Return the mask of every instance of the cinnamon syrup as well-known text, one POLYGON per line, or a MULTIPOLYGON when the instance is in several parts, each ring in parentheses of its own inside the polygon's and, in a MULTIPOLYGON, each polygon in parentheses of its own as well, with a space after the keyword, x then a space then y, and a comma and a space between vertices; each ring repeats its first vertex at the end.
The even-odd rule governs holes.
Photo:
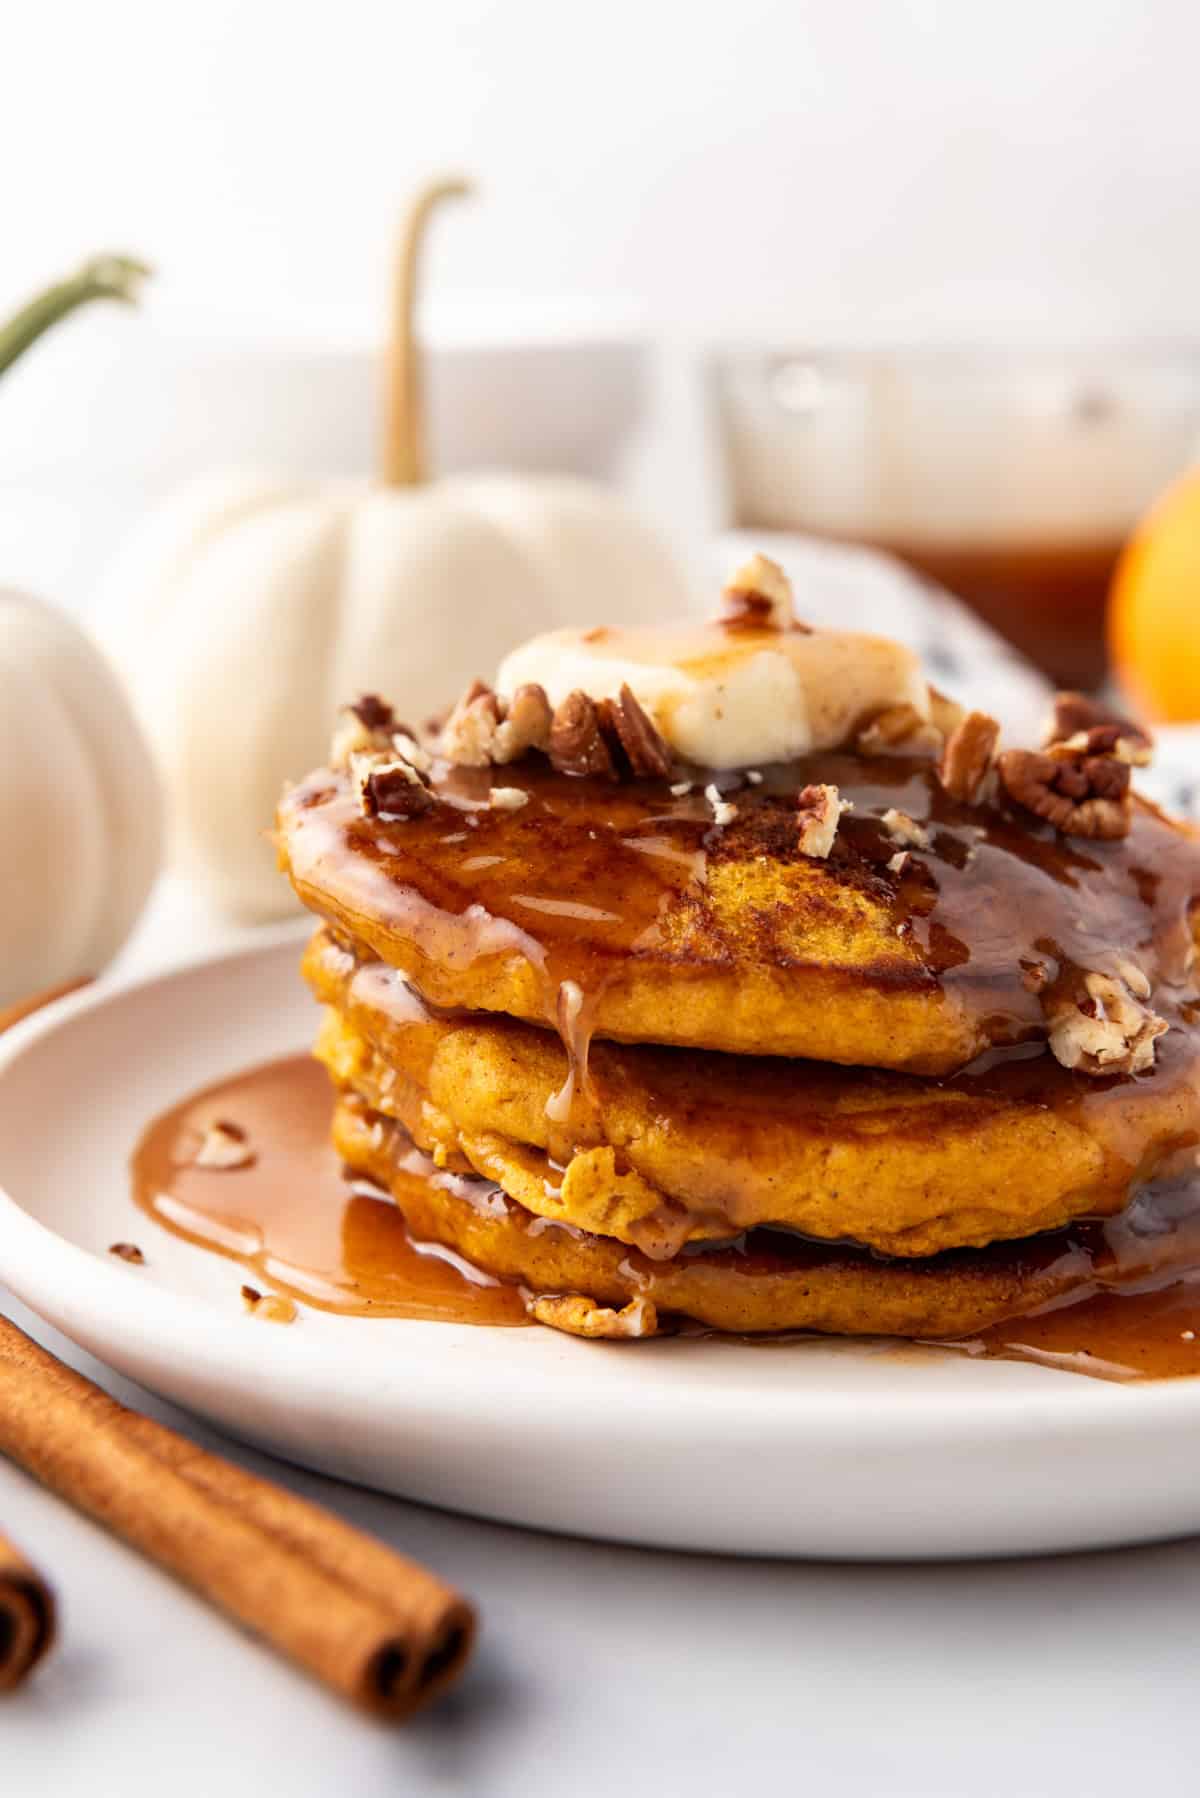
MULTIPOLYGON (((185 1100, 149 1124, 133 1157, 133 1193, 143 1212, 172 1233, 251 1269, 274 1290, 324 1310, 362 1317, 405 1317, 458 1323, 512 1325, 526 1322, 521 1294, 439 1245, 412 1241, 398 1207, 383 1190, 346 1175, 328 1143, 334 1095, 322 1070, 305 1054, 247 1070, 185 1100), (206 1129, 219 1119, 235 1122, 253 1148, 253 1161, 230 1171, 195 1166, 195 1158, 206 1129)), ((1044 1265, 1066 1259, 1079 1279, 1078 1295, 1032 1316, 1011 1320, 949 1347, 980 1356, 1025 1360, 1109 1379, 1169 1378, 1200 1373, 1200 1191, 1193 1179, 1144 1196, 1108 1224, 1084 1223, 1030 1240, 1028 1253, 1044 1265), (1147 1241, 1169 1236, 1173 1243, 1157 1273, 1147 1274, 1147 1241)), ((821 1246, 777 1231, 756 1230, 744 1238, 744 1252, 767 1266, 811 1260, 821 1246)))
MULTIPOLYGON (((308 904, 351 933, 359 920, 404 937, 426 960, 421 989, 436 1002, 441 971, 519 955, 540 979, 538 1022, 560 1028, 560 986, 568 979, 580 987, 586 1009, 622 964, 659 948, 664 906, 702 891, 711 863, 768 848, 772 832, 794 843, 795 794, 808 784, 833 785, 848 804, 830 858, 831 871, 884 908, 920 955, 907 983, 941 992, 972 1019, 981 1048, 1045 1037, 1043 997, 1024 977, 1030 963, 1047 962, 1051 983, 1081 969, 1120 975, 1122 958, 1135 955, 1152 986, 1181 986, 1195 956, 1188 916, 1200 892, 1200 844, 1138 799, 1129 836, 1116 843, 1062 836, 1031 814, 989 803, 961 804, 945 791, 930 758, 829 752, 759 769, 756 785, 737 775, 617 783, 558 775, 537 757, 492 770, 436 765, 434 791, 446 804, 396 823, 364 819, 348 786, 321 770, 287 796, 289 858, 308 904), (888 869, 898 846, 880 820, 888 812, 904 813, 929 839, 898 873, 888 869), (738 818, 728 829, 716 829, 705 783, 736 804, 738 818), (526 795, 516 811, 490 806, 492 784, 526 795)), ((892 984, 906 983, 899 965, 892 984)))
MULTIPOLYGON (((964 1022, 963 1036, 981 1051, 1045 1039, 1048 1002, 1079 990, 1085 970, 1122 978, 1131 958, 1156 990, 1156 1008, 1175 1026, 1197 1016, 1191 910, 1200 892, 1200 844, 1138 799, 1128 837, 1115 843, 1062 836, 1036 817, 1003 804, 957 802, 944 788, 930 758, 828 752, 757 770, 758 783, 723 775, 715 783, 739 813, 728 829, 716 828, 703 770, 694 780, 613 782, 559 776, 538 756, 492 770, 435 765, 433 788, 444 802, 425 815, 393 823, 364 819, 346 783, 321 770, 286 798, 290 866, 307 902, 352 944, 360 931, 401 938, 420 955, 425 997, 452 1006, 458 970, 520 961, 528 971, 533 1002, 525 1015, 561 1034, 570 1074, 552 1118, 562 1134, 554 1159, 566 1160, 592 1094, 587 1051, 605 993, 642 956, 678 966, 681 980, 704 969, 664 940, 663 916, 701 895, 713 865, 795 839, 795 797, 806 784, 832 784, 848 803, 829 861, 832 873, 884 912, 914 956, 899 955, 878 977, 896 990, 923 993, 964 1022), (880 819, 904 813, 929 845, 892 868, 898 845, 880 819), (527 797, 516 812, 489 805, 492 784, 517 789, 527 797)), ((851 990, 857 975, 829 973, 851 990)))

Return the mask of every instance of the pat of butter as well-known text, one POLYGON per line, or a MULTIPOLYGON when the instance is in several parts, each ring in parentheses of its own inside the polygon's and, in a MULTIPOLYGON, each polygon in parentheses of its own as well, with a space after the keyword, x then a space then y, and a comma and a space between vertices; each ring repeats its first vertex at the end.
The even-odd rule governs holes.
POLYGON ((554 707, 577 688, 595 699, 615 698, 626 683, 677 754, 686 760, 716 769, 734 769, 843 746, 866 719, 891 706, 909 703, 924 720, 930 715, 928 690, 915 654, 889 639, 851 633, 797 629, 739 629, 690 624, 643 630, 561 630, 536 637, 508 655, 500 668, 495 688, 505 698, 525 683, 541 684, 554 707))

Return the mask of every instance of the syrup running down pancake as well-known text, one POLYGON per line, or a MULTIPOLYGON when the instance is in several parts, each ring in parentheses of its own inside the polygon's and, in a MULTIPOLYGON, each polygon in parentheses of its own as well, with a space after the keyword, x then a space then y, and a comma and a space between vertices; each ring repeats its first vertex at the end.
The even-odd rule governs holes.
POLYGON ((520 1289, 531 1317, 584 1336, 650 1335, 681 1317, 724 1330, 959 1335, 1097 1288, 1179 1277, 1200 1254, 1194 1183, 1200 1132, 1200 839, 1131 791, 1131 769, 1150 755, 1147 733, 1078 695, 1061 695, 1040 749, 1004 748, 996 720, 963 711, 924 684, 911 652, 881 639, 810 631, 795 619, 783 571, 757 557, 735 578, 713 627, 553 633, 510 655, 492 688, 475 683, 427 743, 368 695, 341 717, 328 762, 283 795, 275 824, 281 868, 321 923, 303 970, 326 1012, 316 1048, 336 1091, 332 1141, 347 1164, 393 1197, 411 1232, 520 1289), (1182 1208, 1146 1223, 1145 1194, 1167 1182, 1182 1208))
POLYGON ((936 1082, 875 1070, 846 1070, 813 1063, 592 1042, 589 1059, 590 1104, 575 1106, 569 1141, 551 1114, 568 1077, 569 1061, 557 1037, 512 1019, 432 1012, 397 972, 378 961, 360 961, 319 931, 304 958, 304 975, 329 1011, 316 1050, 337 1085, 404 1124, 424 1149, 495 1181, 530 1210, 657 1252, 674 1253, 684 1241, 729 1237, 759 1225, 786 1226, 826 1240, 855 1242, 892 1256, 919 1256, 1055 1228, 1075 1217, 1110 1215, 1200 1140, 1200 1041, 1182 1026, 1162 1038, 1153 1073, 1136 1080, 1097 1080, 1061 1067, 1034 1044, 977 1071, 936 1082))
POLYGON ((931 758, 828 753, 764 769, 760 784, 720 780, 737 816, 718 828, 700 773, 688 794, 671 793, 680 781, 613 782, 559 775, 539 760, 486 770, 434 764, 431 810, 396 822, 362 817, 349 778, 321 770, 284 797, 277 822, 281 855, 303 903, 402 972, 436 1005, 511 1015, 555 1028, 560 985, 572 980, 584 995, 584 1023, 596 1037, 944 1074, 992 1047, 1045 1036, 1043 995, 1030 991, 1025 970, 1049 962, 1052 979, 1068 981, 1079 968, 1114 973, 1134 955, 1153 985, 1182 983, 1191 965, 1193 908, 1200 891, 1200 846, 1147 802, 1136 801, 1129 837, 1116 843, 1069 839, 1009 806, 959 803, 943 790, 931 758), (827 859, 805 856, 796 840, 796 793, 813 784, 835 785, 848 810, 827 859), (493 787, 527 796, 514 811, 488 804, 493 787))
POLYGON ((392 1195, 414 1237, 443 1244, 493 1276, 545 1295, 580 1294, 614 1313, 638 1306, 636 1334, 653 1334, 661 1314, 688 1318, 718 1330, 749 1334, 798 1330, 929 1339, 973 1336, 1007 1318, 1115 1284, 1164 1279, 1195 1264, 1200 1252, 1200 1211, 1192 1198, 1179 1229, 1156 1228, 1152 1211, 1145 1229, 1136 1214, 1107 1229, 1094 1225, 976 1250, 956 1250, 917 1260, 890 1260, 765 1229, 717 1245, 698 1245, 668 1260, 654 1260, 611 1239, 532 1215, 491 1182, 447 1173, 416 1148, 401 1128, 348 1099, 335 1110, 333 1140, 345 1163, 392 1195))

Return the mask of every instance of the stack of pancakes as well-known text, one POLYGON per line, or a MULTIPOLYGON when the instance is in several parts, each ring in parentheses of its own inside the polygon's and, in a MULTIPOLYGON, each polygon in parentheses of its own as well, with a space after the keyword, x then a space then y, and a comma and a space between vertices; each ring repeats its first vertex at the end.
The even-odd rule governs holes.
MULTIPOLYGON (((1127 1229, 1130 1203, 1152 1182, 1193 1164, 1200 1135, 1200 1019, 1192 973, 1200 845, 1150 804, 1125 793, 1120 833, 1075 810, 1062 828, 980 766, 963 787, 930 729, 907 744, 865 727, 837 749, 727 774, 680 764, 658 737, 653 757, 623 754, 611 728, 608 767, 576 773, 544 748, 470 766, 423 749, 373 700, 356 713, 361 741, 286 794, 276 820, 281 859, 302 901, 321 917, 303 971, 325 1012, 316 1050, 336 1085, 335 1144, 345 1163, 394 1197, 414 1239, 445 1245, 487 1275, 520 1285, 533 1318, 585 1336, 645 1336, 685 1319, 722 1330, 963 1336, 1109 1278, 1122 1234, 1121 1277, 1144 1277, 1170 1261, 1172 1234, 1127 1229), (832 828, 811 832, 814 805, 832 828)), ((1113 756, 1114 732, 1084 747, 1113 756)))

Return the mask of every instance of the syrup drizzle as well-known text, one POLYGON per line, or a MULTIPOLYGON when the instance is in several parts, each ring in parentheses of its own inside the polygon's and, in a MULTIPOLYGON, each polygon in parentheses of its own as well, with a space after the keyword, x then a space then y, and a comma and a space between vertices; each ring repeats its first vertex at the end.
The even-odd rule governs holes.
POLYGON ((251 1069, 190 1097, 152 1121, 135 1150, 132 1165, 133 1197, 144 1213, 172 1233, 241 1264, 273 1290, 320 1309, 356 1316, 403 1317, 476 1324, 513 1325, 527 1322, 519 1292, 466 1263, 440 1244, 413 1242, 391 1197, 364 1181, 347 1177, 329 1142, 334 1094, 321 1068, 303 1054, 251 1069), (222 1171, 195 1166, 195 1156, 207 1125, 222 1117, 234 1118, 254 1148, 255 1160, 241 1169, 222 1171))
POLYGON ((575 1073, 571 1102, 588 1102, 587 1045, 607 991, 639 957, 666 951, 661 920, 703 891, 713 866, 761 847, 763 833, 795 847, 795 795, 805 784, 833 784, 854 808, 842 818, 828 867, 890 916, 896 935, 917 951, 917 966, 897 960, 896 983, 924 989, 961 1013, 977 1050, 1046 1038, 1046 1001, 1079 988, 1086 970, 1120 977, 1131 963, 1179 1008, 1194 1006, 1192 909, 1200 892, 1200 843, 1138 799, 1129 838, 1113 845, 1063 837, 1032 816, 997 803, 962 805, 945 792, 929 759, 835 752, 766 767, 757 786, 727 775, 715 783, 739 808, 733 824, 717 829, 703 789, 712 772, 682 769, 678 780, 614 783, 558 776, 537 757, 495 770, 434 765, 434 789, 447 804, 424 816, 391 823, 363 819, 346 785, 325 771, 312 776, 285 800, 291 866, 309 904, 355 937, 374 928, 413 944, 421 959, 420 984, 436 1002, 454 1001, 456 971, 517 955, 529 970, 531 1001, 524 1015, 561 1033, 575 1073), (897 841, 881 820, 889 813, 904 813, 929 841, 896 868, 897 841), (492 782, 524 791, 528 802, 515 812, 489 808, 492 782), (564 982, 584 996, 568 1030, 561 1028, 564 982), (690 775, 694 790, 673 792, 690 775))
MULTIPOLYGON (((358 1317, 406 1317, 461 1323, 511 1325, 526 1322, 521 1294, 441 1245, 413 1241, 392 1198, 369 1182, 347 1178, 328 1142, 334 1094, 319 1066, 304 1054, 247 1070, 186 1099, 150 1123, 133 1155, 133 1195, 144 1213, 169 1232, 251 1269, 264 1284, 307 1305, 358 1317), (205 1128, 220 1117, 234 1119, 255 1146, 254 1162, 231 1171, 197 1168, 193 1161, 205 1128)), ((1144 1196, 1108 1224, 1083 1224, 1018 1245, 1031 1264, 1070 1274, 1075 1292, 1035 1315, 1015 1319, 948 1347, 975 1355, 1025 1360, 1103 1378, 1134 1380, 1192 1375, 1200 1370, 1200 1195, 1193 1178, 1144 1196)), ((720 1251, 766 1270, 810 1264, 828 1248, 774 1231, 758 1230, 720 1251)), ((485 1180, 438 1173, 414 1150, 404 1167, 408 1175, 436 1179, 484 1213, 509 1211, 513 1203, 485 1180)), ((562 1223, 530 1218, 529 1232, 572 1230, 562 1223)), ((230 1288, 231 1305, 238 1303, 236 1278, 230 1288)), ((785 1353, 795 1337, 777 1343, 785 1353)))

